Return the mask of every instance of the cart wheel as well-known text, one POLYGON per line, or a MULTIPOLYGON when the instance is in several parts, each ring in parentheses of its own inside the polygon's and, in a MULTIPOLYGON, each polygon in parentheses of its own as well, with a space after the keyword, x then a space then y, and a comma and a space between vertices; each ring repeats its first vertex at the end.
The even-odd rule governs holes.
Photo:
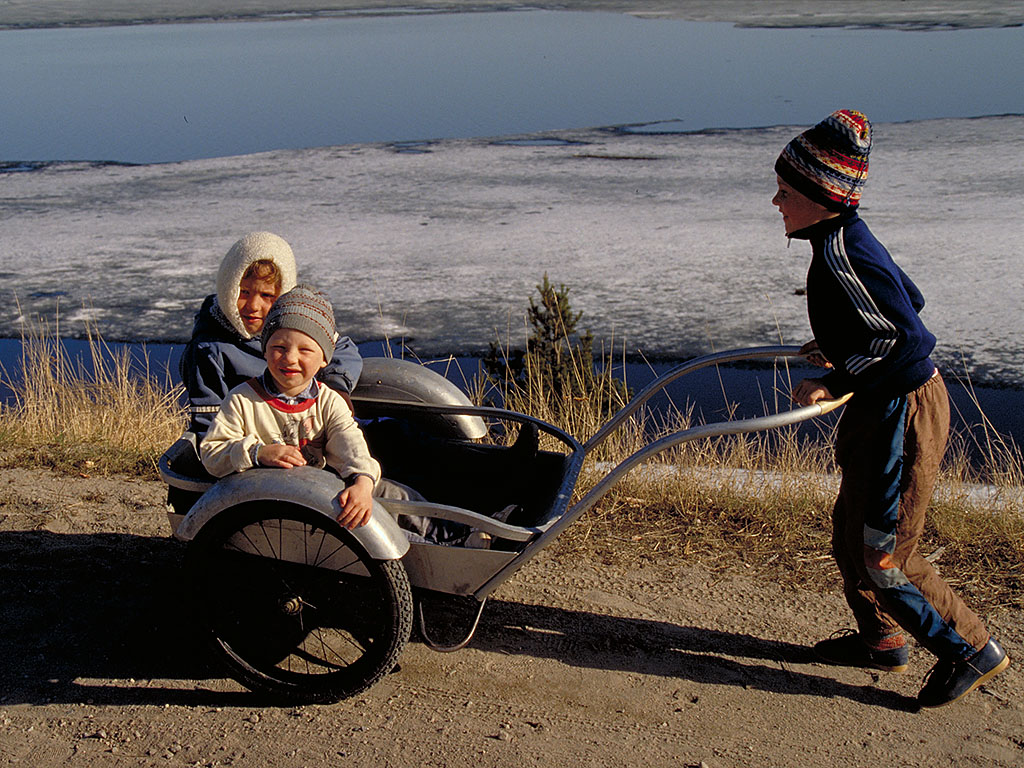
POLYGON ((188 581, 199 624, 216 656, 228 666, 231 676, 253 691, 297 701, 333 702, 366 689, 394 668, 410 634, 413 616, 411 590, 402 562, 372 560, 350 532, 318 512, 294 505, 261 502, 225 509, 202 528, 185 554, 188 581))

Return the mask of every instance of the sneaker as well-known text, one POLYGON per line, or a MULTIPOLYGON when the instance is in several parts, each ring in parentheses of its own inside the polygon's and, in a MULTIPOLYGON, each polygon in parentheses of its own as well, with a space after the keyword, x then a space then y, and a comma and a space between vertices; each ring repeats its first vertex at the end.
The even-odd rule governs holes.
POLYGON ((816 643, 813 649, 820 660, 832 665, 869 668, 898 673, 904 672, 908 665, 908 651, 906 645, 886 650, 877 650, 869 647, 857 632, 851 629, 845 629, 833 634, 830 638, 816 643))
POLYGON ((1002 647, 991 637, 985 647, 966 659, 957 661, 939 660, 926 677, 925 683, 918 695, 918 704, 922 707, 937 707, 955 702, 999 673, 1009 667, 1009 659, 1002 647))

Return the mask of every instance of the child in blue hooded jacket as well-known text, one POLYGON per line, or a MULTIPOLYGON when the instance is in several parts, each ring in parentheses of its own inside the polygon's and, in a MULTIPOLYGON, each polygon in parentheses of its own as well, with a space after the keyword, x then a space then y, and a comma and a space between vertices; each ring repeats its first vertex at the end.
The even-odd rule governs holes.
MULTIPOLYGON (((179 363, 179 370, 187 392, 190 417, 190 430, 201 436, 207 431, 223 400, 232 389, 251 378, 261 375, 266 365, 260 341, 262 328, 268 312, 278 297, 294 288, 296 283, 296 266, 292 249, 283 238, 268 232, 253 232, 238 240, 222 259, 217 278, 217 293, 207 296, 195 318, 192 334, 179 363)), ((352 393, 362 369, 362 359, 355 344, 348 337, 339 335, 335 341, 334 352, 326 367, 317 375, 318 380, 344 395, 352 393)))

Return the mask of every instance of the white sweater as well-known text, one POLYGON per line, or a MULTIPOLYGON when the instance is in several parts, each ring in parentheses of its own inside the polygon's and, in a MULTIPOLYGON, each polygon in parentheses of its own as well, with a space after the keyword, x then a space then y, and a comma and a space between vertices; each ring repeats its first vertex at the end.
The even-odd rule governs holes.
POLYGON ((344 479, 359 474, 369 475, 376 486, 381 476, 381 466, 370 454, 364 437, 346 401, 337 392, 318 384, 316 397, 295 405, 288 404, 266 391, 259 379, 254 378, 234 388, 223 402, 200 447, 202 462, 211 474, 218 477, 252 468, 252 448, 256 445, 283 444, 299 446, 308 465, 321 468, 328 465, 344 479))

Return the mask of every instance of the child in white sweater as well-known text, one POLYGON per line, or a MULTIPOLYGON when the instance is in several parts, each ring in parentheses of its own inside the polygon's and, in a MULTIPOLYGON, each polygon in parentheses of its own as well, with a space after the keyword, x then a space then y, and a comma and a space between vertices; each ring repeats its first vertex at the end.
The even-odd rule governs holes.
POLYGON ((334 350, 336 333, 333 309, 326 296, 307 286, 298 286, 280 297, 267 315, 261 337, 267 368, 263 375, 246 381, 230 391, 200 446, 202 462, 209 472, 218 477, 260 466, 285 468, 304 465, 332 468, 347 484, 338 496, 339 522, 350 529, 365 525, 371 517, 373 496, 423 499, 416 492, 381 478, 381 466, 370 454, 364 437, 345 398, 313 378, 326 364, 334 350))

